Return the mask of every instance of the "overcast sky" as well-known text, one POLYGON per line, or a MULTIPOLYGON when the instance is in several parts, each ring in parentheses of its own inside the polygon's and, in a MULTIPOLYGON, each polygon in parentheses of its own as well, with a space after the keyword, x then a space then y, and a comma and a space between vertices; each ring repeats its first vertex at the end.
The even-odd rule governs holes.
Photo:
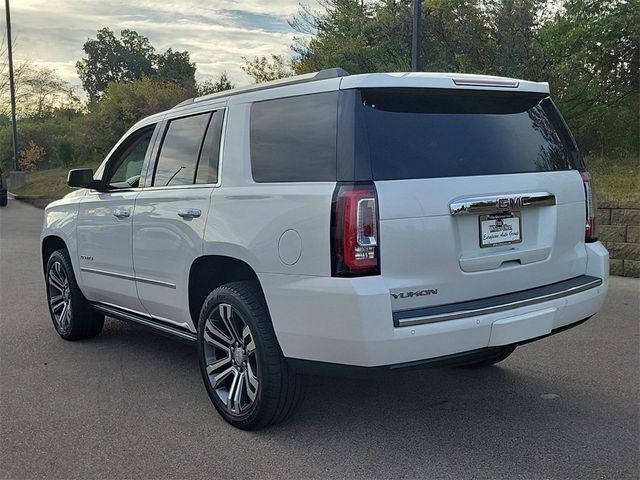
MULTIPOLYGON (((241 70, 242 58, 273 54, 290 54, 289 46, 295 33, 286 22, 297 12, 300 0, 261 0, 257 1, 211 0, 201 2, 168 0, 11 0, 12 25, 15 42, 13 55, 16 60, 26 59, 55 69, 64 80, 79 86, 80 81, 76 74, 75 62, 83 56, 82 45, 90 37, 95 37, 98 28, 109 27, 118 35, 122 29, 128 28, 148 37, 158 52, 170 47, 175 50, 188 50, 197 66, 197 79, 202 80, 227 71, 231 79, 239 85, 250 83, 250 79, 241 70)), ((301 0, 306 4, 317 6, 316 0, 301 0)))

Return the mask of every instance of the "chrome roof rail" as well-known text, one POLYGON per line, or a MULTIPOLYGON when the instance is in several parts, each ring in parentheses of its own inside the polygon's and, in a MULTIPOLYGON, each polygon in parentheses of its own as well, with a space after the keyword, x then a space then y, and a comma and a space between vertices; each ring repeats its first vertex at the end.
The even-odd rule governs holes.
POLYGON ((204 101, 211 99, 227 97, 239 94, 298 84, 303 83, 347 76, 350 74, 341 68, 331 68, 312 73, 294 76, 262 83, 247 86, 214 93, 200 97, 187 99, 173 107, 174 109, 194 103, 204 101))

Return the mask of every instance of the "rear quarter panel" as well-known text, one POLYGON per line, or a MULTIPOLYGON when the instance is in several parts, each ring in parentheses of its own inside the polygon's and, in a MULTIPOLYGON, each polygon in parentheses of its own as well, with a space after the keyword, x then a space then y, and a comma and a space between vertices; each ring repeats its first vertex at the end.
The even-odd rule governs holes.
POLYGON ((301 183, 254 183, 251 174, 249 135, 250 103, 230 105, 227 115, 227 128, 224 140, 222 161, 220 166, 221 187, 214 190, 204 235, 204 254, 229 256, 245 261, 258 273, 267 273, 329 276, 331 272, 329 238, 331 203, 335 182, 301 183), (299 255, 294 254, 299 247, 299 255))

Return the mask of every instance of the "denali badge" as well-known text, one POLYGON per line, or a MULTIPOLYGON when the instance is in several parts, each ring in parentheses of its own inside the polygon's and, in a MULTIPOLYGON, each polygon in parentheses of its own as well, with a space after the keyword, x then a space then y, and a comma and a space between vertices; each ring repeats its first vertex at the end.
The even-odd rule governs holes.
POLYGON ((416 291, 412 291, 396 293, 390 293, 394 299, 401 299, 410 298, 416 296, 434 295, 438 294, 438 289, 426 289, 424 290, 416 291))
POLYGON ((501 210, 506 210, 523 209, 523 197, 512 197, 510 198, 500 198, 496 200, 496 207, 501 210))

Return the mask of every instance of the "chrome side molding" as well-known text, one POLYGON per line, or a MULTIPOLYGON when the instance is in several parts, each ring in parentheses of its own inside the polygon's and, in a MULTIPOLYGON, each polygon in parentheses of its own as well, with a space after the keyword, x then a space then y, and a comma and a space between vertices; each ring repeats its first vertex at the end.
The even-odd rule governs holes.
POLYGON ((161 286, 173 289, 176 289, 176 285, 168 282, 140 277, 97 269, 95 268, 84 267, 80 267, 80 271, 84 272, 107 276, 122 279, 155 285, 161 286))
POLYGON ((450 215, 481 214, 497 213, 534 207, 551 206, 556 205, 556 199, 555 195, 548 192, 533 192, 535 193, 515 194, 511 194, 477 197, 466 197, 454 200, 449 205, 450 215))

